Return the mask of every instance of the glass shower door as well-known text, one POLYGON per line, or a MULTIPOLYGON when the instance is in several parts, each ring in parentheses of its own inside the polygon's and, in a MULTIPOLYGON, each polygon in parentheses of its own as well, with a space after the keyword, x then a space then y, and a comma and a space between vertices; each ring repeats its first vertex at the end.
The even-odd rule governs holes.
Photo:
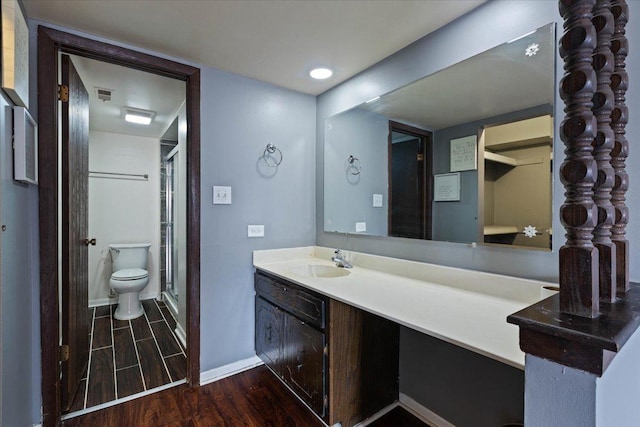
POLYGON ((166 242, 166 291, 169 296, 173 298, 176 304, 178 300, 178 278, 176 264, 178 257, 177 233, 175 231, 176 207, 175 198, 176 200, 178 158, 179 154, 178 150, 174 150, 167 155, 166 164, 166 200, 165 204, 166 214, 165 230, 166 242))

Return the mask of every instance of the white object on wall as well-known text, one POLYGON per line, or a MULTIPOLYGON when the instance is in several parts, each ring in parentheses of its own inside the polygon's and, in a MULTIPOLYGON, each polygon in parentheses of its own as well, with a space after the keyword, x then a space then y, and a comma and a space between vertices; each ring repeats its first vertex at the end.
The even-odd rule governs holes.
POLYGON ((213 204, 232 204, 232 194, 230 186, 213 186, 213 204))

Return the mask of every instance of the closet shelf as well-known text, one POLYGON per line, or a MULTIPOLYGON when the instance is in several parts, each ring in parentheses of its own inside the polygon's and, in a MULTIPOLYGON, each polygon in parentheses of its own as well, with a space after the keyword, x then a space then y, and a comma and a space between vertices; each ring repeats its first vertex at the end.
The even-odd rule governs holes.
POLYGON ((485 161, 491 161, 497 163, 504 164, 512 167, 542 163, 542 157, 534 157, 520 160, 516 159, 489 151, 485 151, 484 154, 485 161))
POLYGON ((484 154, 485 161, 490 161, 507 165, 514 167, 518 165, 518 161, 515 159, 488 151, 485 151, 484 154))

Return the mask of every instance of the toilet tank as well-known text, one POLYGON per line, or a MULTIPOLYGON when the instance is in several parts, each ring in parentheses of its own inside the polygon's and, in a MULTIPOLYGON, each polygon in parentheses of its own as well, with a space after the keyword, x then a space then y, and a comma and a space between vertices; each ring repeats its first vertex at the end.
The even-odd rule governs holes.
POLYGON ((109 244, 109 248, 112 261, 112 269, 114 272, 120 270, 134 268, 147 269, 148 253, 151 243, 133 243, 121 244, 115 243, 113 244, 109 244))

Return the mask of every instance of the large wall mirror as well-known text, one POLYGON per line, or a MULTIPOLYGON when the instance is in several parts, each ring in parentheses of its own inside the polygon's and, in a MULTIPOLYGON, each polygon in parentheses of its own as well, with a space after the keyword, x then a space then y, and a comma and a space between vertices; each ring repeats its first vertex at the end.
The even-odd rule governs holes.
POLYGON ((549 24, 396 90, 325 120, 324 231, 468 243, 497 244, 550 250, 551 245, 553 122, 555 51, 555 24, 549 24))

